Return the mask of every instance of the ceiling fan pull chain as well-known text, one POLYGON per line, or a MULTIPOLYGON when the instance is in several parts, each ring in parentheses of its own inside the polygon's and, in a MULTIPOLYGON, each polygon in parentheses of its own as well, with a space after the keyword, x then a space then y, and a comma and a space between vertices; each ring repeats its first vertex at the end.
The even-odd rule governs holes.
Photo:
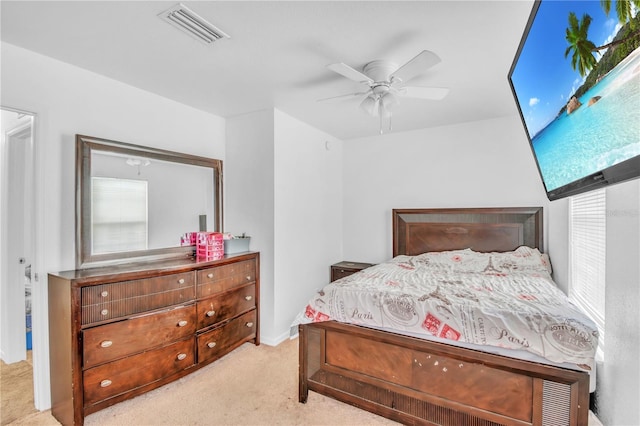
POLYGON ((379 131, 381 136, 383 133, 383 114, 379 114, 380 122, 380 129, 379 131))

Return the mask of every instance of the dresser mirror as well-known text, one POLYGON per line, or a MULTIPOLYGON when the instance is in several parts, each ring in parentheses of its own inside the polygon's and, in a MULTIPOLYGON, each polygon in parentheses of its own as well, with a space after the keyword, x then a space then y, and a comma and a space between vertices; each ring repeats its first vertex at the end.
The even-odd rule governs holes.
POLYGON ((76 267, 80 269, 97 266, 135 261, 144 261, 192 255, 193 247, 184 245, 181 238, 185 233, 199 231, 220 231, 222 227, 222 161, 81 135, 76 135, 76 267))

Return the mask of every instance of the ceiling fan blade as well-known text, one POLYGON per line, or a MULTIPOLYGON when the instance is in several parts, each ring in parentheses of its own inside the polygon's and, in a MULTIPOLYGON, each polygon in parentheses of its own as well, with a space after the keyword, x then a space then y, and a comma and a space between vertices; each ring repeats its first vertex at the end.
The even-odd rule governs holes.
POLYGON ((424 49, 423 51, 391 74, 390 78, 395 81, 406 82, 418 75, 418 74, 423 72, 442 61, 439 56, 432 52, 424 49))
POLYGON ((412 98, 426 99, 433 100, 441 100, 448 94, 449 90, 448 88, 428 87, 411 86, 407 86, 398 90, 401 96, 412 98))
POLYGON ((343 99, 353 97, 364 95, 366 95, 371 91, 364 91, 362 92, 358 92, 341 95, 330 97, 319 99, 316 101, 319 102, 330 101, 343 99))
POLYGON ((372 79, 364 74, 343 63, 333 63, 326 67, 337 73, 342 75, 347 78, 357 82, 368 83, 373 83, 372 79))

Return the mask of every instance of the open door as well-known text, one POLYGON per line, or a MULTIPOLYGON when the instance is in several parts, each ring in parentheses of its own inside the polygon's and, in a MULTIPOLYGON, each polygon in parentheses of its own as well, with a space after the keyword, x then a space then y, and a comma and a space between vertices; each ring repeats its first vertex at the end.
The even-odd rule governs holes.
POLYGON ((0 225, 1 256, 0 269, 0 357, 7 365, 26 360, 33 348, 32 337, 32 299, 33 289, 31 273, 34 256, 34 166, 34 115, 2 107, 0 125, 1 140, 0 153, 0 225))

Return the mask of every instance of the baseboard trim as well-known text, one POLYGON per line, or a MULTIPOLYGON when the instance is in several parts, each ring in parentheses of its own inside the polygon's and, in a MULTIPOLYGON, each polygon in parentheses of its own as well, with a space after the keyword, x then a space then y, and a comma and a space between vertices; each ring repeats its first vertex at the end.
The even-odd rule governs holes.
POLYGON ((277 346, 281 343, 290 338, 290 336, 288 332, 286 332, 279 335, 280 336, 273 337, 261 335, 260 340, 261 344, 265 344, 269 346, 277 346))

